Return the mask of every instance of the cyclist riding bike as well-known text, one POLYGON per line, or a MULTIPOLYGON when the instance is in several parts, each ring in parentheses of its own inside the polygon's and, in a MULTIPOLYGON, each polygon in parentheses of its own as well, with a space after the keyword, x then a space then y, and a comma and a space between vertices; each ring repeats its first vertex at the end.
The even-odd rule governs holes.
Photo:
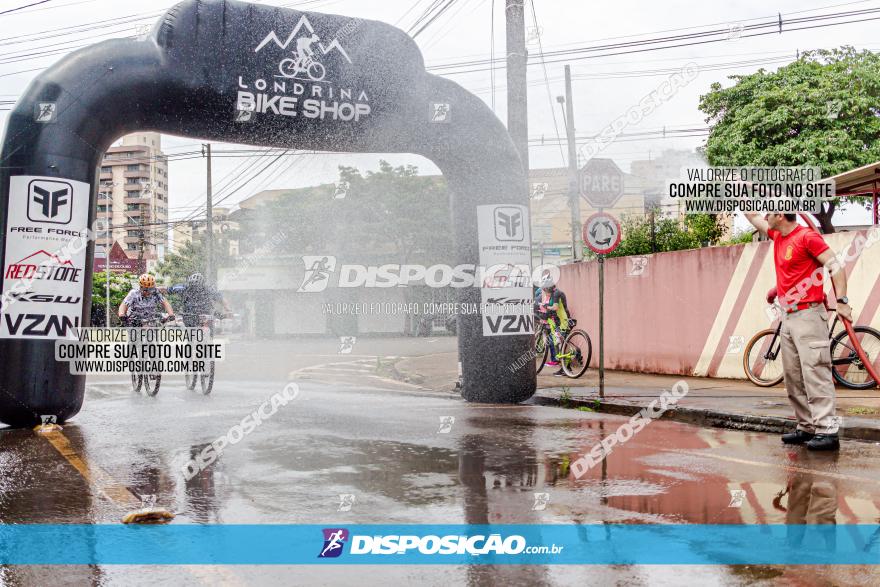
MULTIPOLYGON (((564 340, 569 328, 569 312, 565 293, 557 287, 551 276, 542 277, 541 284, 541 292, 537 295, 538 317, 545 322, 553 321, 558 329, 558 341, 564 340)), ((550 337, 550 360, 545 364, 560 367, 553 375, 562 376, 565 375, 556 356, 557 350, 557 337, 550 337)))
POLYGON ((226 314, 232 313, 219 291, 209 285, 203 275, 199 273, 194 273, 187 280, 186 284, 177 284, 166 289, 167 293, 180 295, 182 299, 184 324, 189 328, 203 326, 200 322, 200 315, 214 315, 215 304, 219 302, 223 307, 226 314))
POLYGON ((301 37, 296 40, 296 47, 295 56, 297 57, 298 65, 301 67, 309 63, 314 56, 315 52, 311 45, 319 41, 320 37, 316 34, 312 34, 311 36, 305 36, 301 37))
POLYGON ((169 319, 173 319, 174 313, 172 306, 161 294, 156 288, 155 277, 147 273, 139 276, 138 287, 134 288, 127 294, 119 308, 118 315, 124 325, 139 327, 146 323, 154 322, 160 320, 160 306, 169 315, 169 319))

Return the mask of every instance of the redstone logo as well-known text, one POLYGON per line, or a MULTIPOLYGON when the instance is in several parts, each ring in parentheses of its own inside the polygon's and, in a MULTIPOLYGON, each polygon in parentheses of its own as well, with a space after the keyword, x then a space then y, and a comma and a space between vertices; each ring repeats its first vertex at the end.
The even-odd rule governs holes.
POLYGON ((10 264, 7 268, 3 278, 21 280, 21 279, 78 283, 82 275, 82 269, 74 268, 71 260, 63 261, 57 256, 42 249, 15 263, 10 264))

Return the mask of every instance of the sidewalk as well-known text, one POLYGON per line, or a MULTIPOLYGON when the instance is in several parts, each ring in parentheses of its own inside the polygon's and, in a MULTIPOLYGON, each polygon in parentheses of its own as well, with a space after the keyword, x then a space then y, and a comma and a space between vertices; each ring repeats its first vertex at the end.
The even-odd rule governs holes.
MULTIPOLYGON (((576 408, 584 406, 606 413, 631 415, 644 407, 679 380, 685 380, 690 388, 688 394, 678 402, 677 407, 667 412, 664 417, 703 426, 778 433, 794 429, 793 414, 783 387, 760 388, 747 381, 645 374, 617 371, 605 371, 605 398, 596 405, 598 394, 598 370, 592 367, 579 379, 552 376, 553 369, 545 367, 538 377, 538 392, 530 401, 537 404, 576 408)), ((841 437, 880 442, 880 389, 866 390, 851 390, 838 387, 837 415, 842 418, 841 437)), ((396 375, 405 380, 431 389, 454 392, 457 375, 457 353, 450 352, 401 359, 395 365, 396 375)))

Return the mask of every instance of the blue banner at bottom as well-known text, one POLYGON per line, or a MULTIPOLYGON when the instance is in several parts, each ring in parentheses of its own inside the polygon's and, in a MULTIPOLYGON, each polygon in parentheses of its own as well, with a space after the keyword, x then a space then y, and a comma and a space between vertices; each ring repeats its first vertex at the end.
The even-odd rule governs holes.
POLYGON ((163 526, 85 525, 0 525, 0 564, 18 565, 41 564, 111 565, 116 564, 201 565, 224 564, 455 564, 574 564, 621 565, 667 564, 765 564, 880 565, 880 525, 637 525, 615 524, 560 525, 172 525, 163 526))

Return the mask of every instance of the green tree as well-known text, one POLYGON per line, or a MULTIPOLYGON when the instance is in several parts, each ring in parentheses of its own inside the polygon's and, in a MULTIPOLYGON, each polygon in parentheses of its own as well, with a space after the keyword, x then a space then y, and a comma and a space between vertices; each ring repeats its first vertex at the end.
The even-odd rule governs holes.
POLYGON ((410 165, 394 167, 385 161, 380 161, 379 170, 362 173, 354 167, 339 166, 339 183, 346 183, 348 188, 344 198, 334 198, 335 184, 296 189, 256 209, 242 224, 242 235, 258 235, 245 249, 256 249, 267 236, 283 231, 288 236, 279 245, 278 254, 327 253, 354 259, 370 256, 389 256, 399 263, 449 261, 452 253, 451 223, 448 190, 442 177, 418 176, 418 167, 410 165))
MULTIPOLYGON (((107 273, 103 272, 93 273, 93 280, 91 306, 92 321, 93 325, 104 325, 104 318, 107 296, 107 273)), ((129 273, 121 274, 110 272, 110 299, 112 324, 116 322, 115 313, 128 293, 138 277, 129 273)))
MULTIPOLYGON (((825 177, 880 160, 880 56, 869 51, 857 51, 850 46, 837 49, 807 51, 797 60, 773 72, 761 70, 753 74, 730 76, 735 84, 725 89, 718 82, 711 85, 709 93, 702 96, 699 107, 707 116, 706 120, 712 127, 705 149, 709 164, 719 166, 818 166, 825 177)), ((825 233, 835 232, 831 220, 838 202, 825 204, 822 213, 815 214, 825 233)), ((859 198, 861 204, 868 200, 859 198)))
POLYGON ((621 220, 622 239, 620 244, 608 257, 615 257, 650 254, 654 252, 663 252, 697 248, 710 245, 720 244, 724 232, 713 215, 702 214, 685 216, 683 222, 669 216, 655 216, 652 235, 651 217, 638 214, 629 214, 623 216, 621 220))
MULTIPOLYGON (((185 244, 177 251, 167 253, 162 263, 157 266, 156 270, 157 274, 173 283, 183 282, 188 277, 194 273, 204 273, 206 269, 206 249, 203 235, 199 238, 185 244)), ((231 265, 231 259, 229 253, 229 237, 215 234, 214 249, 214 267, 221 267, 231 265)))

